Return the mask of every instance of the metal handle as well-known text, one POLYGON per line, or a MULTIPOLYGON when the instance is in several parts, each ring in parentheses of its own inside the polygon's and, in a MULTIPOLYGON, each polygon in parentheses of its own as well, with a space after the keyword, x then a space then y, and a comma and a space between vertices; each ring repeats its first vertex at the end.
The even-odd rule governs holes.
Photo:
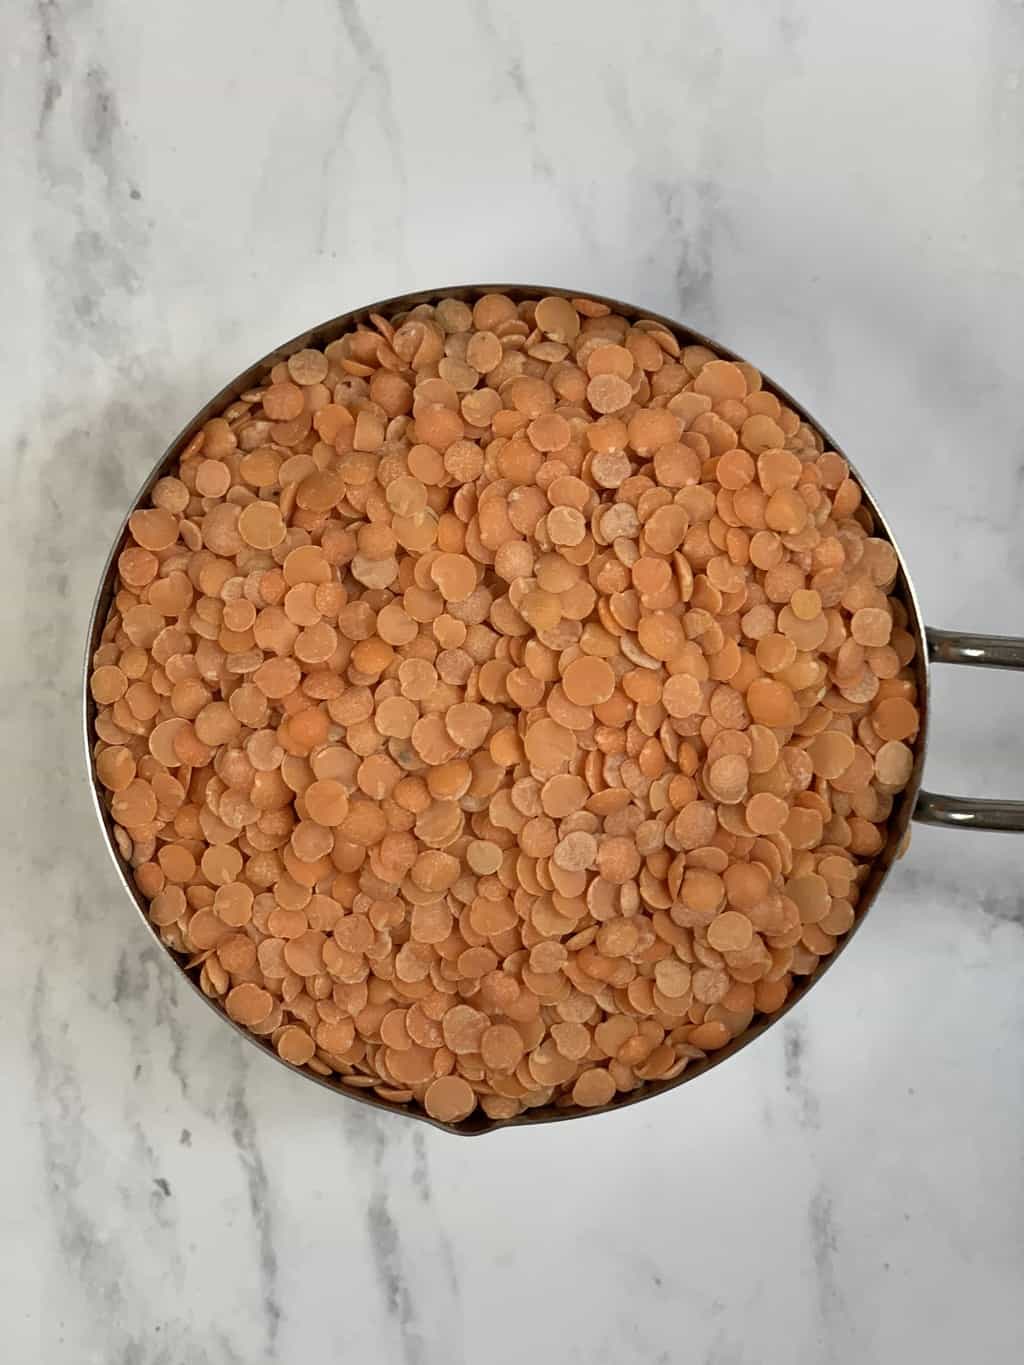
MULTIPOLYGON (((913 816, 917 822, 952 827, 1007 832, 1024 832, 1024 801, 1015 801, 956 797, 920 791, 913 816)), ((1024 670, 1024 640, 1011 637, 970 634, 927 628, 926 635, 930 661, 938 663, 967 664, 980 667, 1024 670)))

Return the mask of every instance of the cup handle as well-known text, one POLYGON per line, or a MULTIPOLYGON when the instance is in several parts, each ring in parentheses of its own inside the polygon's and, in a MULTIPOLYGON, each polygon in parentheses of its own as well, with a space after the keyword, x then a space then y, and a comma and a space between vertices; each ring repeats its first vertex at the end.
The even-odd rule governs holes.
MULTIPOLYGON (((912 816, 915 821, 926 824, 1004 832, 1024 832, 1024 801, 955 797, 921 790, 912 816)), ((979 667, 1024 670, 1024 639, 1000 636, 971 634, 927 628, 926 637, 930 662, 938 663, 965 664, 979 667)))

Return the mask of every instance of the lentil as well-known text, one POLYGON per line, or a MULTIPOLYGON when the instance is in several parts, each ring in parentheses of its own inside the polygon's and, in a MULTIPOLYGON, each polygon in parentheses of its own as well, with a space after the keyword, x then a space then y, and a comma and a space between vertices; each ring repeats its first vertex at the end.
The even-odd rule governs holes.
POLYGON ((758 1012, 771 1014, 853 925, 865 868, 882 847, 894 798, 911 779, 919 718, 905 608, 891 596, 897 556, 873 531, 845 462, 770 392, 757 372, 586 300, 487 297, 470 307, 452 298, 363 324, 325 348, 300 349, 196 436, 129 521, 117 593, 91 670, 96 777, 153 923, 170 949, 194 956, 204 990, 289 1062, 457 1124, 479 1107, 497 1119, 543 1104, 597 1108, 732 1041, 758 1012))

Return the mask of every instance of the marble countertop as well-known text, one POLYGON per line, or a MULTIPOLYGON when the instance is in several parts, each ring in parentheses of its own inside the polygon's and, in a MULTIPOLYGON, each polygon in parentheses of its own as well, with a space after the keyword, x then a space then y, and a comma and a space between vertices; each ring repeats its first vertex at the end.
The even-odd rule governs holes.
MULTIPOLYGON (((562 283, 637 301, 684 319, 758 362, 826 421, 889 512, 933 624, 1024 634, 1024 306, 1024 6, 1018 0, 788 1, 369 4, 368 0, 219 0, 138 7, 111 0, 8 0, 2 11, 4 327, 0 336, 3 621, 3 909, 0 1302, 9 1359, 21 1365, 247 1365, 359 1359, 389 1365, 539 1362, 837 1365, 1005 1360, 1021 1350, 1024 1255, 1024 905, 1021 840, 922 829, 855 944, 802 1007, 747 1052, 690 1088, 611 1117, 466 1141, 354 1107, 257 1056, 197 1003, 149 942, 114 881, 88 808, 78 728, 80 650, 96 578, 126 503, 168 438, 225 379, 278 341, 349 307, 404 290, 492 277, 562 283)), ((929 786, 973 794, 1024 796, 1020 679, 945 669, 936 676, 929 786)))

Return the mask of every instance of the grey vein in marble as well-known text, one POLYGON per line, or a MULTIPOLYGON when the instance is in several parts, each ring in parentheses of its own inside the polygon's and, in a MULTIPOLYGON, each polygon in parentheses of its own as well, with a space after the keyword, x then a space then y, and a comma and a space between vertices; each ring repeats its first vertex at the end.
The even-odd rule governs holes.
POLYGON ((282 1311, 279 1294, 279 1269, 272 1214, 275 1199, 258 1138, 256 1125, 247 1100, 242 1079, 244 1071, 233 1088, 228 1101, 232 1137, 245 1174, 251 1223, 256 1242, 263 1320, 265 1358, 271 1362, 278 1358, 279 1330, 282 1311))
POLYGON ((839 1250, 832 1199, 825 1184, 819 1184, 815 1189, 808 1206, 808 1223, 815 1281, 816 1302, 820 1331, 819 1341, 823 1360, 836 1359, 835 1345, 838 1315, 845 1313, 845 1303, 842 1290, 836 1276, 835 1261, 839 1250))
POLYGON ((807 1031, 805 1022, 798 1011, 787 1016, 782 1025, 783 1038, 785 1081, 786 1091, 797 1101, 801 1125, 813 1129, 820 1125, 819 1101, 806 1077, 805 1058, 807 1046, 807 1031))
POLYGON ((386 1120, 373 1112, 365 1116, 360 1125, 371 1152, 371 1170, 366 1212, 366 1231, 386 1310, 398 1333, 402 1358, 406 1365, 420 1365, 424 1360, 424 1344, 417 1325, 415 1308, 408 1278, 409 1268, 405 1263, 400 1233, 389 1204, 389 1185, 384 1162, 391 1146, 386 1120))

